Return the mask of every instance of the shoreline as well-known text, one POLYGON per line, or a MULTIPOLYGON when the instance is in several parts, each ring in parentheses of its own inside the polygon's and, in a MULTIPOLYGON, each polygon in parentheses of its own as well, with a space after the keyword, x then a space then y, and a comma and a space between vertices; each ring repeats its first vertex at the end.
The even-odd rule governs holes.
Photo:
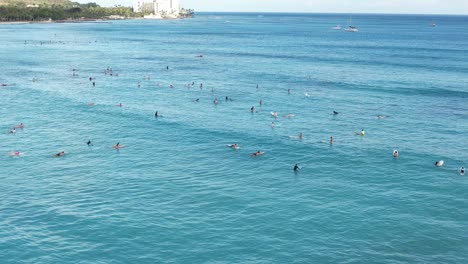
POLYGON ((110 19, 84 19, 66 20, 36 21, 0 21, 0 25, 14 25, 35 24, 42 24, 63 23, 84 23, 105 22, 113 21, 132 20, 175 20, 191 18, 191 17, 169 18, 148 18, 132 17, 132 18, 110 19))

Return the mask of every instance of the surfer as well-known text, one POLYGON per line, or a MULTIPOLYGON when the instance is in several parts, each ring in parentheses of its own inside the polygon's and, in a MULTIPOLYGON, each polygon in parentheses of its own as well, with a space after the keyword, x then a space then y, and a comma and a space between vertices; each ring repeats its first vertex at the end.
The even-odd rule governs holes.
POLYGON ((398 158, 399 157, 399 153, 398 150, 394 150, 393 152, 393 156, 394 158, 398 158))
POLYGON ((293 170, 296 172, 298 172, 300 169, 298 165, 299 164, 295 164, 293 170))
POLYGON ((64 156, 65 154, 65 152, 63 151, 60 152, 54 155, 56 157, 64 156))
POLYGON ((229 144, 231 145, 226 145, 230 148, 235 149, 239 149, 240 147, 239 148, 238 144, 229 144))
POLYGON ((120 145, 119 141, 117 144, 112 147, 117 150, 118 150, 125 147, 126 146, 120 145))
POLYGON ((264 154, 264 152, 258 151, 256 152, 251 154, 250 156, 253 157, 260 156, 264 154))
POLYGON ((444 165, 444 161, 442 160, 438 161, 436 161, 435 164, 436 167, 442 167, 444 165))
POLYGON ((365 132, 362 128, 360 132, 355 132, 356 135, 365 136, 365 132))

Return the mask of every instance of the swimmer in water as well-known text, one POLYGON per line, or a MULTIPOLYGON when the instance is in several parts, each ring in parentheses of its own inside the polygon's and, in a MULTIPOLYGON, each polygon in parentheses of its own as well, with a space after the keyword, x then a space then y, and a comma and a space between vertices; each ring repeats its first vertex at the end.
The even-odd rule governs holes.
POLYGON ((89 140, 88 139, 87 145, 89 146, 93 146, 92 142, 89 140))
POLYGON ((251 154, 251 158, 252 157, 260 156, 264 154, 264 152, 258 151, 256 152, 251 154))
POLYGON ((331 136, 329 142, 330 145, 334 144, 334 140, 333 136, 331 136))
POLYGON ((398 150, 394 150, 393 152, 393 156, 394 158, 398 158, 399 157, 399 153, 398 150))
POLYGON ((295 164, 293 170, 296 172, 298 172, 300 169, 298 165, 299 164, 295 164))
POLYGON ((465 174, 465 168, 463 167, 461 167, 459 171, 461 176, 464 176, 465 174))
POLYGON ((65 154, 65 152, 63 151, 60 152, 54 155, 56 157, 64 156, 65 154))
POLYGON ((112 147, 117 150, 118 150, 126 146, 120 145, 119 141, 117 144, 112 147))
POLYGON ((230 145, 226 145, 229 147, 233 149, 237 149, 241 148, 237 145, 239 144, 232 144, 230 145))
POLYGON ((338 115, 339 113, 337 111, 333 111, 333 115, 338 115))
POLYGON ((359 132, 355 132, 356 135, 365 136, 365 131, 363 129, 359 132))
POLYGON ((437 167, 442 167, 444 165, 444 161, 442 160, 435 162, 434 166, 435 165, 437 167))

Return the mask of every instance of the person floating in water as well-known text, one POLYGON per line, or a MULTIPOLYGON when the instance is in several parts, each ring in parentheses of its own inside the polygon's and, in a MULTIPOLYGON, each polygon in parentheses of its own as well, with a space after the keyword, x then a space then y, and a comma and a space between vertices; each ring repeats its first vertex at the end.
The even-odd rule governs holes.
POLYGON ((399 157, 399 153, 398 150, 394 150, 393 152, 393 156, 394 158, 398 158, 399 157))
POLYGON ((258 151, 256 152, 251 154, 250 156, 253 157, 260 156, 264 154, 264 152, 258 151))
POLYGON ((92 142, 89 140, 88 139, 87 145, 89 146, 93 146, 92 142))
POLYGON ((237 150, 238 149, 240 149, 240 148, 237 143, 236 144, 226 145, 230 148, 235 149, 237 150))
POLYGON ((365 132, 363 129, 359 132, 355 132, 355 134, 361 136, 365 136, 365 132))
POLYGON ((465 168, 463 167, 461 167, 459 171, 461 176, 464 176, 465 174, 465 168))
POLYGON ((293 170, 296 172, 298 172, 300 169, 298 165, 299 164, 295 164, 293 170))
POLYGON ((124 145, 120 145, 119 141, 118 143, 113 146, 114 149, 118 150, 125 147, 124 145))
POLYGON ((54 155, 56 157, 64 156, 65 154, 65 152, 63 151, 60 152, 54 155))

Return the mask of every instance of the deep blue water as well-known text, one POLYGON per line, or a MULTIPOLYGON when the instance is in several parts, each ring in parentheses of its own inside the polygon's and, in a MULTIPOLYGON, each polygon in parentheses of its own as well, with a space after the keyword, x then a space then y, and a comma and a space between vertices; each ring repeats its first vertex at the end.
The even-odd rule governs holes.
POLYGON ((459 175, 457 168, 468 165, 468 16, 421 16, 353 15, 353 24, 360 28, 358 34, 330 29, 336 25, 347 26, 349 15, 291 14, 252 14, 206 13, 187 20, 157 21, 119 21, 103 23, 0 25, 0 83, 9 85, 0 88, 0 258, 5 263, 468 263, 468 178, 459 175), (11 127, 21 122, 26 125, 15 134, 7 134, 11 127), (248 155, 258 150, 266 152, 264 156, 252 158, 248 155), (127 147, 117 152, 111 147, 118 142, 127 147), (225 146, 237 142, 242 149, 235 151, 225 146), (21 157, 7 156, 12 151, 25 152, 21 157), (445 166, 437 169, 433 163, 445 159, 445 166), (63 150, 68 154, 57 159, 51 156, 63 150), (114 76, 104 75, 106 67, 112 67, 114 76), (401 151, 398 160, 391 157, 394 149, 401 151), (298 174, 292 171, 295 162, 302 168, 298 174), (363 138, 353 133, 362 129, 367 132, 363 138), (327 143, 331 135, 337 142, 331 146, 327 143), (277 121, 271 115, 272 110, 280 113, 277 121), (88 77, 96 77, 94 88, 88 77), (154 111, 164 116, 155 120, 154 111), (292 138, 301 132, 303 140, 292 138), (249 113, 253 105, 257 113, 249 113))

